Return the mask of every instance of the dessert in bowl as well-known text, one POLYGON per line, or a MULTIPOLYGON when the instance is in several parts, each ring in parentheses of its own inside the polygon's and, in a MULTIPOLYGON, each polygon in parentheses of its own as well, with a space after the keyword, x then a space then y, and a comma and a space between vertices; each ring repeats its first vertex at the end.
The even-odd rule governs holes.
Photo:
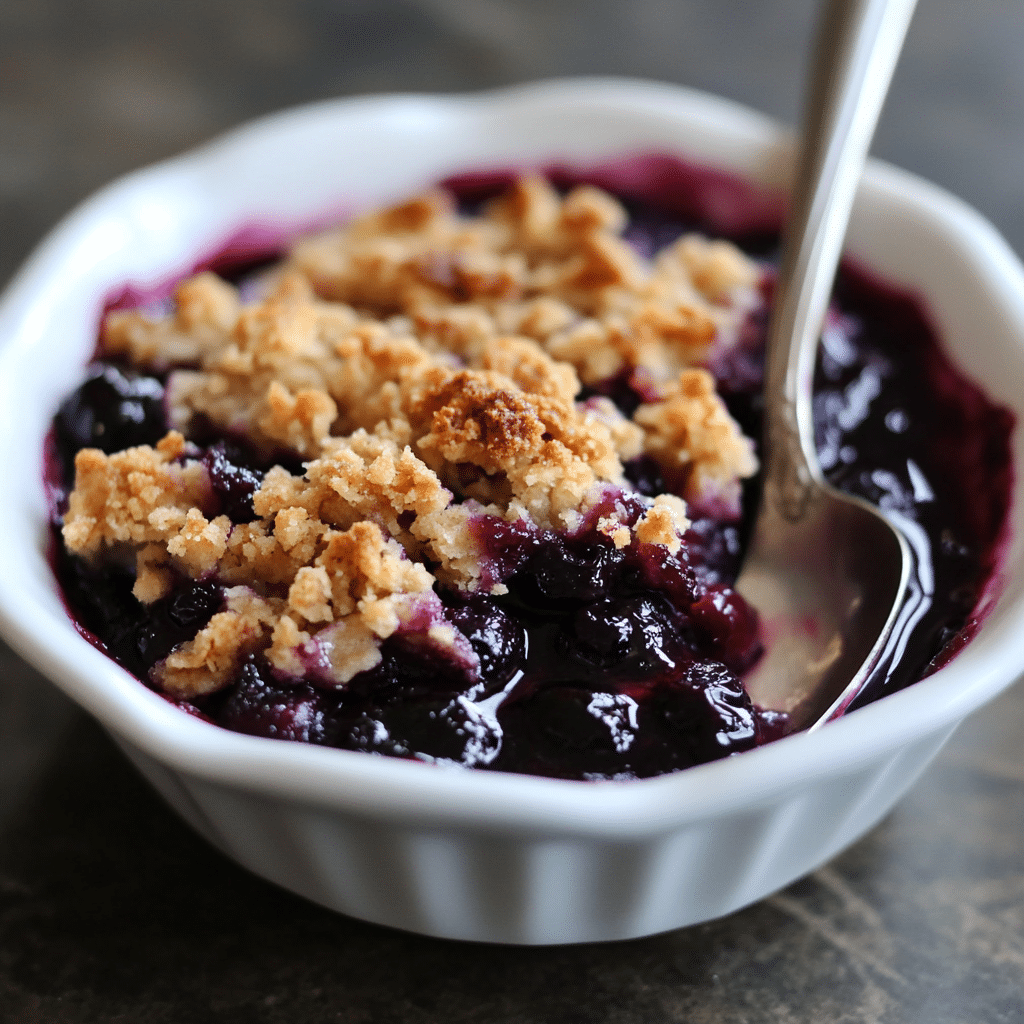
MULTIPOLYGON (((1012 679, 1018 670, 1006 638, 1018 613, 1013 541, 1002 551, 1003 574, 990 578, 989 613, 962 654, 927 679, 828 726, 829 742, 802 735, 658 779, 579 783, 455 769, 228 733, 148 692, 76 633, 59 602, 45 549, 46 496, 26 457, 12 463, 13 479, 23 480, 23 534, 3 552, 11 584, 3 604, 8 636, 104 722, 140 767, 191 822, 245 865, 322 903, 370 919, 449 936, 525 942, 567 941, 643 934, 729 911, 795 878, 859 834, 898 797, 963 714, 1012 679)), ((5 380, 19 372, 20 436, 37 429, 34 455, 39 461, 48 418, 75 387, 95 344, 97 317, 117 289, 155 290, 195 268, 198 255, 224 252, 225 240, 254 225, 278 240, 338 209, 362 210, 407 195, 456 172, 483 167, 541 167, 559 161, 593 167, 624 154, 667 152, 771 186, 783 178, 787 152, 778 130, 751 114, 684 91, 635 84, 586 82, 555 85, 473 99, 400 98, 324 105, 256 124, 201 152, 113 185, 59 229, 11 289, 5 310, 5 380), (43 372, 37 355, 60 338, 60 370, 43 372), (354 145, 358 162, 339 158, 354 145)), ((1019 373, 1020 269, 992 232, 951 199, 895 172, 872 168, 850 233, 853 252, 872 272, 921 294, 953 356, 996 403, 1015 408, 1011 383, 1019 373), (993 334, 980 354, 968 345, 978 322, 993 334), (973 320, 957 346, 958 314, 967 307, 973 320), (906 229, 894 235, 885 227, 896 217, 906 229)), ((604 524, 604 552, 661 543, 670 556, 674 538, 639 527, 658 497, 630 519, 604 524), (639 535, 616 549, 613 534, 624 529, 639 535)), ((215 454, 179 449, 165 456, 204 465, 208 476, 223 469, 215 454)), ((590 718, 611 720, 622 739, 624 716, 607 701, 590 718)), ((163 587, 167 562, 150 559, 150 585, 163 587)), ((716 180, 718 205, 731 197, 723 177, 716 180)), ((33 446, 10 442, 11 459, 33 446)), ((614 763, 590 775, 616 777, 614 763)))
MULTIPOLYGON (((705 200, 725 178, 668 156, 643 155, 588 168, 467 176, 288 245, 286 253, 229 281, 206 270, 177 283, 162 307, 112 309, 103 316, 98 352, 85 381, 57 411, 49 473, 59 581, 76 622, 118 663, 191 713, 240 732, 440 763, 588 780, 648 777, 739 753, 793 731, 789 709, 753 705, 743 682, 765 647, 756 612, 733 588, 754 509, 765 334, 774 267, 745 253, 723 230, 756 252, 774 244, 762 221, 767 196, 736 178, 731 224, 720 225, 705 200)), ((974 630, 978 599, 992 576, 1008 500, 1010 412, 994 405, 949 363, 917 302, 846 268, 827 327, 816 404, 821 457, 833 481, 903 517, 918 543, 918 572, 895 641, 903 650, 861 700, 894 691, 933 669, 974 630)))

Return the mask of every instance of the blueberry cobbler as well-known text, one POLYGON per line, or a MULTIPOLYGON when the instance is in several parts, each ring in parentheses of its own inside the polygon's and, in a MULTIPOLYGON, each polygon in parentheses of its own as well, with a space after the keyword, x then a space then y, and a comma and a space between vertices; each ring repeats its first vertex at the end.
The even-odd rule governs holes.
MULTIPOLYGON (((460 180, 293 244, 281 258, 239 276, 202 272, 180 283, 166 306, 109 310, 87 379, 55 417, 50 464, 58 575, 75 622, 109 656, 183 709, 236 731, 447 764, 582 779, 645 777, 734 754, 785 734, 787 717, 752 705, 741 679, 762 652, 757 615, 732 588, 756 491, 761 352, 771 285, 771 239, 755 232, 727 241, 715 219, 619 189, 620 195, 564 175, 460 180)), ((819 375, 818 422, 824 461, 840 484, 919 519, 932 542, 936 592, 888 688, 917 679, 969 632, 979 596, 992 571, 1009 489, 1008 419, 947 366, 914 302, 848 273, 830 324, 819 375)))

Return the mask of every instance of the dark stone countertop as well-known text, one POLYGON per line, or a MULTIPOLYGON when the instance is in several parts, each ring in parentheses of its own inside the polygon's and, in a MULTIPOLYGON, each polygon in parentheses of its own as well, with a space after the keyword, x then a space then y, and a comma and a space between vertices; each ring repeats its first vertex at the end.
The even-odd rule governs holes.
MULTIPOLYGON (((630 943, 550 949, 472 946, 410 936, 335 916, 243 873, 196 838, 140 780, 102 731, 5 647, 0 652, 0 1024, 205 1021, 408 1024, 728 1022, 894 1022, 1007 1024, 1024 1020, 1024 692, 1020 684, 966 723, 920 782, 879 827, 830 865, 757 905, 716 922, 630 943)), ((626 73, 715 90, 790 121, 796 112, 813 3, 801 0, 753 6, 740 0, 638 0, 361 0, 357 3, 200 0, 6 0, 0 7, 0 282, 5 281, 49 226, 80 199, 118 173, 177 152, 249 117, 308 99, 373 91, 467 89, 567 74, 626 73)), ((991 217, 1019 252, 1024 250, 1024 61, 1024 5, 922 0, 874 151, 957 192, 991 217)))

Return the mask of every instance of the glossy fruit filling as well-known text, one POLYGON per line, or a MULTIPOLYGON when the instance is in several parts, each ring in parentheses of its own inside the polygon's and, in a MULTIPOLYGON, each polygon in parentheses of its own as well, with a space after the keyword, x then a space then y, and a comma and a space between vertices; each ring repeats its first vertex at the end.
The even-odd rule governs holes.
MULTIPOLYGON (((259 653, 246 657, 229 686, 181 704, 185 709, 238 732, 408 758, 574 779, 636 778, 666 773, 743 751, 786 733, 786 717, 752 706, 741 680, 762 649, 756 612, 732 589, 757 493, 756 479, 746 485, 741 520, 697 514, 676 554, 659 545, 616 546, 598 526, 606 507, 596 506, 573 531, 560 532, 481 513, 472 523, 489 572, 508 592, 468 594, 438 587, 439 610, 422 612, 459 630, 479 664, 424 643, 421 627, 400 630, 383 642, 379 662, 341 687, 325 685, 312 652, 304 677, 281 675, 259 653)), ((1011 486, 1010 413, 994 405, 947 360, 919 302, 848 266, 841 273, 816 376, 815 422, 822 463, 831 482, 915 521, 921 527, 913 622, 902 638, 902 653, 861 702, 904 687, 952 656, 977 626, 983 596, 997 565, 1011 486)), ((93 446, 109 453, 159 440, 167 429, 163 378, 100 358, 55 418, 47 476, 53 497, 56 571, 71 613, 88 637, 144 682, 167 655, 209 621, 225 601, 217 580, 180 578, 167 596, 144 606, 132 596, 134 571, 111 563, 91 564, 66 552, 59 534, 77 450, 93 446)), ((550 176, 562 186, 588 180, 619 194, 631 216, 626 236, 641 253, 652 254, 689 229, 730 238, 769 267, 763 290, 770 301, 776 210, 764 195, 732 179, 667 158, 644 158, 581 174, 556 169, 550 176)), ((191 452, 208 470, 216 513, 242 525, 254 519, 252 496, 274 462, 301 474, 301 459, 283 450, 270 459, 239 438, 199 427, 192 429, 191 452)), ((753 311, 737 344, 711 368, 732 414, 751 438, 759 437, 761 366, 766 311, 753 311)), ((609 488, 606 501, 630 524, 642 517, 652 497, 674 488, 655 459, 640 455, 624 465, 627 488, 609 488)), ((509 175, 476 175, 449 182, 467 209, 497 192, 509 175)), ((643 399, 623 376, 587 388, 577 399, 606 395, 628 416, 643 399)))

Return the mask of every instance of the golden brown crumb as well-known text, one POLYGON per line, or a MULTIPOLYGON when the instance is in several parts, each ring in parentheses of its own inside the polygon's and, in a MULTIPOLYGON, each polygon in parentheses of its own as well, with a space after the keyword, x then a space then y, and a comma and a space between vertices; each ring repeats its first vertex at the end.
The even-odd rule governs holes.
POLYGON ((256 427, 262 436, 286 450, 292 450, 303 456, 309 456, 319 451, 337 416, 337 406, 330 396, 322 391, 314 389, 304 389, 293 396, 283 384, 275 380, 269 386, 265 400, 265 412, 257 420, 256 427))
POLYGON ((155 542, 166 542, 181 531, 194 529, 196 513, 210 506, 211 496, 208 474, 200 463, 190 461, 180 464, 176 461, 185 451, 184 437, 172 431, 155 448, 143 446, 108 455, 96 449, 82 449, 75 458, 76 486, 70 497, 63 532, 66 545, 72 553, 91 558, 104 548, 116 545, 142 546, 155 542))
POLYGON ((217 345, 221 337, 233 327, 238 318, 240 307, 236 289, 207 271, 181 283, 175 293, 175 315, 167 318, 153 318, 133 310, 113 311, 105 318, 102 335, 103 348, 107 353, 125 357, 134 364, 163 370, 170 366, 200 362, 207 350, 217 345))
POLYGON ((726 302, 740 290, 754 288, 758 279, 756 267, 731 244, 721 240, 710 240, 700 235, 688 234, 659 255, 657 262, 659 269, 667 276, 678 278, 683 267, 693 284, 706 298, 716 303, 726 302))
POLYGON ((688 500, 712 506, 720 502, 730 509, 737 506, 739 495, 739 479, 753 474, 757 467, 752 442, 742 434, 715 390, 715 383, 711 374, 703 370, 686 370, 674 384, 664 389, 661 401, 640 405, 633 418, 647 433, 645 451, 656 458, 670 474, 680 474, 685 478, 684 495, 688 500))
POLYGON ((627 418, 609 398, 602 396, 596 396, 585 402, 584 409, 607 427, 620 461, 626 461, 639 455, 643 452, 644 431, 631 420, 627 418))
POLYGON ((681 535, 689 525, 683 501, 674 495, 663 494, 656 497, 653 505, 636 524, 635 532, 636 538, 642 543, 665 545, 674 554, 681 546, 681 535))
POLYGON ((177 647, 156 670, 156 679, 165 691, 177 697, 188 698, 214 692, 226 685, 236 674, 244 657, 262 648, 276 618, 276 602, 265 600, 245 587, 234 587, 225 592, 225 610, 215 614, 193 639, 177 647))
POLYGON ((642 260, 620 236, 626 220, 622 206, 607 193, 582 185, 563 198, 539 176, 526 176, 476 218, 459 218, 451 203, 431 193, 418 200, 423 215, 409 218, 406 204, 294 245, 290 265, 307 278, 317 293, 377 315, 403 314, 414 317, 454 317, 480 334, 518 333, 533 338, 558 359, 571 362, 585 383, 594 383, 623 370, 643 367, 667 380, 706 358, 713 347, 731 345, 754 298, 758 269, 732 244, 689 235, 651 261, 642 260))
POLYGON ((484 371, 463 371, 427 391, 411 411, 413 421, 429 423, 429 428, 417 443, 427 462, 444 473, 446 467, 471 465, 499 483, 487 497, 524 508, 536 524, 570 526, 567 515, 575 515, 584 499, 602 482, 621 482, 621 467, 609 428, 596 416, 559 399, 524 393, 502 375, 484 371), (501 484, 507 483, 508 500, 501 484))
POLYGON ((254 509, 261 518, 272 519, 280 513, 292 514, 303 509, 313 521, 321 521, 333 527, 346 528, 359 520, 368 519, 381 525, 390 536, 411 544, 408 527, 404 520, 445 508, 453 496, 441 483, 436 474, 407 447, 401 448, 392 440, 360 430, 346 438, 332 439, 329 449, 322 457, 307 464, 304 477, 294 477, 279 466, 268 472, 261 487, 254 497, 254 509))
POLYGON ((598 520, 597 528, 599 532, 610 538, 617 549, 627 547, 632 540, 632 535, 628 527, 621 523, 617 518, 609 516, 598 520))

